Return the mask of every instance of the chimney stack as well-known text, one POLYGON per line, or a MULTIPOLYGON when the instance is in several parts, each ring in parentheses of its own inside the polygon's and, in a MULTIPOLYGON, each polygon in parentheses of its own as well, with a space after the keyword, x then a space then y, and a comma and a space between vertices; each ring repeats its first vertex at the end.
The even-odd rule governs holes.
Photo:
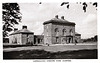
POLYGON ((58 15, 57 15, 54 17, 58 19, 58 15))
POLYGON ((27 29, 27 26, 23 25, 25 26, 22 26, 22 29, 27 29))
POLYGON ((64 20, 64 16, 63 16, 60 18, 64 20))
POLYGON ((14 28, 14 32, 18 30, 18 28, 14 28))

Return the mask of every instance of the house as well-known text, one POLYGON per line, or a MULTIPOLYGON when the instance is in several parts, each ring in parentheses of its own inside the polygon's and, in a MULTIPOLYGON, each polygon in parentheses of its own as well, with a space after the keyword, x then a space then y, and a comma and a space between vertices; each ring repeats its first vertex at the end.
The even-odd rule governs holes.
POLYGON ((21 30, 19 30, 15 28, 13 34, 12 32, 9 36, 9 43, 12 44, 18 44, 22 45, 29 44, 34 44, 34 33, 28 30, 27 27, 28 26, 23 26, 21 30))
POLYGON ((15 28, 13 34, 12 32, 9 36, 9 43, 14 44, 26 45, 27 44, 36 44, 37 45, 42 44, 46 45, 45 44, 47 45, 52 44, 71 44, 69 43, 74 44, 81 42, 81 34, 80 34, 76 32, 75 31, 75 25, 77 25, 73 22, 70 22, 65 19, 63 15, 61 18, 58 18, 58 15, 56 15, 55 18, 49 19, 51 20, 46 21, 43 23, 44 27, 44 30, 43 35, 34 35, 34 33, 28 30, 27 27, 28 26, 23 26, 21 30, 19 30, 15 28))
MULTIPOLYGON (((44 44, 64 44, 75 43, 75 38, 76 40, 75 36, 76 35, 78 34, 75 34, 75 25, 76 25, 74 22, 70 22, 66 20, 65 19, 63 15, 61 18, 62 19, 58 18, 58 15, 56 15, 55 18, 52 19, 44 22, 43 24, 44 26, 44 44)), ((77 37, 79 36, 76 36, 79 40, 80 38, 77 37)))
POLYGON ((75 39, 76 43, 82 42, 81 38, 81 34, 80 34, 76 32, 75 33, 75 39))

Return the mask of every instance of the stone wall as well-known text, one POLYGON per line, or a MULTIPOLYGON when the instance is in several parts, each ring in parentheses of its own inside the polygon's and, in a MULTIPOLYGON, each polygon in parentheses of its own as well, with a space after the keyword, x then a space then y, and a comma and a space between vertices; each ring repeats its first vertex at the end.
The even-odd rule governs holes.
MULTIPOLYGON (((44 44, 48 43, 48 44, 62 44, 62 38, 64 37, 66 39, 66 41, 70 38, 71 38, 70 41, 73 43, 75 42, 75 26, 68 26, 68 25, 57 25, 57 24, 52 24, 52 23, 46 24, 44 25, 44 44), (63 31, 65 29, 64 34, 63 31), (70 37, 70 36, 72 36, 70 37), (71 37, 72 37, 72 38, 71 37)), ((67 42, 66 42, 67 43, 67 42)))
POLYGON ((12 44, 20 44, 21 45, 29 43, 27 42, 34 43, 34 35, 32 34, 23 34, 19 33, 21 34, 17 34, 11 35, 9 37, 9 43, 12 44))
POLYGON ((52 31, 52 24, 50 23, 45 25, 44 26, 44 44, 52 44, 52 36, 51 33, 52 35, 51 29, 52 31))
POLYGON ((12 44, 22 44, 21 35, 22 34, 17 34, 13 35, 10 35, 9 38, 9 43, 12 44))
POLYGON ((33 44, 34 42, 34 34, 22 34, 22 44, 33 44))
POLYGON ((75 26, 71 26, 63 25, 57 25, 53 24, 52 27, 52 42, 55 43, 56 43, 56 37, 58 37, 58 43, 61 44, 62 44, 62 40, 64 37, 67 42, 69 40, 67 39, 71 37, 68 36, 72 36, 73 38, 72 37, 71 42, 75 42, 74 38, 75 40, 75 26), (58 28, 58 32, 55 32, 55 29, 58 28), (70 32, 71 29, 73 33, 70 32), (64 28, 65 30, 63 33, 64 28), (67 37, 66 38, 66 36, 67 36, 67 37))

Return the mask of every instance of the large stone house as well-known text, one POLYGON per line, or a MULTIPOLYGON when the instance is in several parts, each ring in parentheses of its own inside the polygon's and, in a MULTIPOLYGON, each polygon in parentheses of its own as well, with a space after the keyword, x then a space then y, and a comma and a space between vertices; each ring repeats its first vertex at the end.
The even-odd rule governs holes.
POLYGON ((27 31, 27 26, 23 26, 21 30, 15 29, 14 28, 14 32, 9 35, 9 43, 12 44, 18 44, 22 45, 29 44, 33 44, 34 42, 34 33, 29 31, 28 29, 27 31))
POLYGON ((55 18, 52 19, 48 21, 46 21, 43 23, 44 27, 44 30, 43 35, 34 35, 34 33, 28 30, 27 27, 28 26, 23 26, 21 30, 16 29, 15 28, 13 33, 9 35, 9 43, 14 44, 18 44, 22 45, 29 44, 35 44, 33 45, 37 44, 35 45, 44 44, 49 44, 47 45, 52 44, 64 44, 77 43, 81 41, 81 34, 76 33, 75 30, 75 23, 74 22, 70 22, 64 19, 64 16, 61 17, 61 19, 57 17, 59 16, 57 15, 56 14, 55 18))
MULTIPOLYGON (((79 41, 80 37, 79 39, 80 35, 76 36, 78 37, 75 37, 75 23, 74 22, 70 22, 64 19, 64 16, 61 17, 61 19, 57 17, 59 16, 57 15, 56 14, 55 18, 52 19, 48 21, 46 21, 43 23, 44 27, 44 44, 66 44, 79 42, 77 40, 75 41, 76 38, 78 39, 79 41)), ((77 34, 76 33, 76 35, 77 35, 77 34)))

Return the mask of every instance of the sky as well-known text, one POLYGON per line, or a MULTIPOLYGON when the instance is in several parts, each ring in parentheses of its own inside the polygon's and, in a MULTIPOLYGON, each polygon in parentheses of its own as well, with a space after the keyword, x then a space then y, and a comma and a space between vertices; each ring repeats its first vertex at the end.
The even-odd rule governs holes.
POLYGON ((22 21, 19 25, 15 25, 16 28, 21 29, 22 29, 22 26, 25 25, 29 28, 27 29, 33 32, 34 32, 35 35, 40 35, 42 34, 44 29, 43 22, 47 21, 55 17, 55 15, 58 15, 59 18, 61 18, 61 16, 64 16, 65 19, 71 22, 75 22, 76 23, 75 28, 75 30, 76 32, 81 34, 81 38, 84 38, 82 39, 92 37, 95 35, 97 35, 97 11, 95 7, 91 4, 89 2, 87 9, 88 10, 84 13, 83 9, 82 4, 76 4, 76 2, 74 3, 70 3, 70 6, 68 10, 66 7, 66 5, 62 6, 60 6, 62 2, 56 3, 43 3, 42 1, 42 4, 36 3, 18 3, 20 7, 20 11, 22 15, 22 20, 20 21, 22 21))

